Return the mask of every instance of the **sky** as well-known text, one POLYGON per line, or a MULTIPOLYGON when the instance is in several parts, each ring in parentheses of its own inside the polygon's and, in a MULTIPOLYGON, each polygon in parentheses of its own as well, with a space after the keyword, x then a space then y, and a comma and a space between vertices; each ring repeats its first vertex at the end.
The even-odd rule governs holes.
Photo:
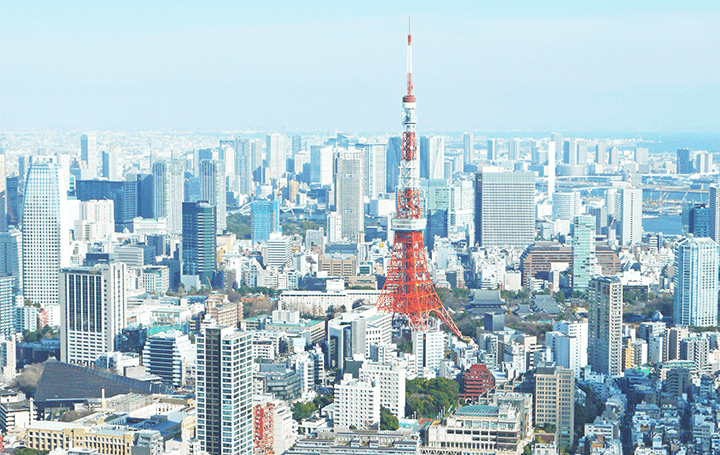
POLYGON ((508 131, 697 132, 720 133, 720 2, 714 1, 506 1, 328 1, 195 1, 9 0, 0 2, 0 131, 52 130, 201 131, 297 131, 398 132, 401 128, 401 100, 404 93, 408 16, 412 16, 414 84, 417 98, 418 131, 508 131))

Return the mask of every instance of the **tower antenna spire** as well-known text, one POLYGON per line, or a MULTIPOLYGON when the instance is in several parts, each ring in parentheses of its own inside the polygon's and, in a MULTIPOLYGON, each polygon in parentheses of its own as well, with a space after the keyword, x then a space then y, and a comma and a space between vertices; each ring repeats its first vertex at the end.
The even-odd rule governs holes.
POLYGON ((432 329, 434 325, 431 319, 441 319, 456 336, 461 337, 461 333, 437 295, 428 270, 423 232, 427 224, 421 210, 419 161, 416 139, 416 99, 412 92, 412 39, 409 19, 407 58, 407 91, 403 99, 403 131, 396 203, 396 213, 391 222, 394 233, 394 244, 383 290, 377 302, 378 309, 405 318, 413 330, 420 331, 432 329))

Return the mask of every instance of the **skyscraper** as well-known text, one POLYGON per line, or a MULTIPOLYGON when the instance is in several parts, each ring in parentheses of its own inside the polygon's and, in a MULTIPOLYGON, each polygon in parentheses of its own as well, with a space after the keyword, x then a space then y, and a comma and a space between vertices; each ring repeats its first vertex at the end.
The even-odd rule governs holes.
POLYGON ((263 151, 262 142, 259 140, 253 140, 250 142, 251 164, 251 168, 253 175, 253 179, 257 182, 263 182, 263 151))
POLYGON ((235 168, 237 176, 237 189, 240 194, 248 196, 253 192, 252 160, 251 145, 250 141, 248 139, 240 138, 235 138, 235 161, 236 159, 235 168))
POLYGON ((14 300, 16 286, 15 281, 15 277, 11 276, 0 276, 0 337, 12 337, 15 333, 15 298, 14 300))
POLYGON ((227 227, 226 204, 226 179, 224 162, 219 160, 202 160, 200 163, 200 199, 216 207, 216 228, 218 234, 222 234, 227 227))
POLYGON ((203 328, 197 339, 197 372, 196 385, 197 407, 197 436, 202 450, 212 455, 253 455, 252 374, 252 335, 248 332, 243 332, 230 327, 208 326, 203 328))
POLYGON ((267 166, 270 178, 278 179, 282 177, 285 172, 286 168, 285 136, 277 133, 267 135, 266 143, 266 154, 267 166))
POLYGON ((690 237, 682 239, 676 243, 674 280, 674 311, 673 320, 676 325, 685 325, 701 327, 713 326, 717 325, 718 317, 718 248, 716 242, 709 238, 700 238, 690 237))
POLYGON ((364 232, 364 214, 363 187, 364 183, 363 168, 363 159, 362 152, 356 149, 348 150, 342 149, 338 155, 337 162, 335 201, 336 211, 340 214, 342 222, 341 234, 346 240, 355 241, 358 235, 364 232))
POLYGON ((22 272, 22 233, 18 230, 14 229, 7 232, 0 232, 0 276, 10 276, 14 277, 14 290, 18 290, 22 288, 23 283, 22 272))
POLYGON ((610 375, 612 377, 619 377, 623 376, 622 365, 622 327, 623 305, 623 287, 618 277, 596 277, 591 279, 588 290, 589 302, 588 343, 588 360, 594 372, 610 375))
POLYGON ((569 140, 565 140, 563 145, 564 157, 564 163, 573 165, 577 163, 577 141, 573 139, 569 140))
POLYGON ((692 174, 694 171, 694 153, 690 150, 686 148, 677 150, 677 173, 682 174, 692 174))
POLYGON ((574 371, 560 366, 539 366, 536 371, 535 378, 536 382, 535 391, 536 412, 535 419, 535 425, 551 424, 555 426, 558 440, 558 446, 571 447, 574 441, 574 412, 575 378, 574 371))
POLYGON ((422 136, 420 140, 420 178, 431 179, 444 179, 444 160, 445 156, 444 149, 444 138, 440 136, 422 136))
POLYGON ((152 164, 154 191, 154 204, 153 213, 155 218, 165 217, 167 220, 168 229, 171 234, 178 234, 182 232, 182 205, 184 197, 184 163, 180 160, 173 159, 168 161, 158 161, 152 164))
POLYGON ((573 291, 586 292, 589 284, 590 279, 594 276, 596 262, 595 253, 595 217, 591 215, 579 215, 574 218, 573 223, 573 229, 572 252, 573 256, 572 271, 572 287, 573 291))
POLYGON ((621 241, 622 245, 626 246, 640 243, 642 235, 642 189, 636 188, 623 188, 621 191, 621 200, 620 215, 621 241))
POLYGON ((389 193, 393 193, 397 190, 402 143, 402 138, 398 136, 388 138, 388 142, 386 160, 386 183, 387 187, 386 191, 389 193))
POLYGON ((293 157, 302 150, 302 136, 296 135, 292 137, 292 153, 293 157))
POLYGON ((70 363, 91 364, 101 355, 115 350, 116 337, 125 325, 126 298, 125 293, 125 264, 114 262, 94 267, 75 267, 62 269, 60 276, 60 299, 61 303, 60 322, 61 361, 70 363))
POLYGON ((497 246, 512 246, 524 248, 535 240, 535 179, 534 174, 527 172, 481 172, 476 175, 475 195, 475 238, 477 243, 484 247, 497 246))
POLYGON ((332 243, 339 242, 342 238, 342 222, 340 214, 336 212, 329 212, 327 215, 327 225, 326 227, 327 231, 328 243, 332 243))
POLYGON ((467 132, 463 134, 463 153, 464 163, 467 165, 471 164, 475 161, 474 144, 474 138, 473 133, 467 133, 467 132))
POLYGON ((720 185, 716 183, 710 185, 709 192, 709 208, 710 212, 709 217, 709 235, 716 243, 720 242, 720 185))
POLYGON ((508 160, 515 161, 519 160, 520 156, 520 140, 517 138, 513 138, 508 141, 508 160))
POLYGON ((311 145, 310 176, 310 181, 314 183, 318 183, 322 185, 330 185, 333 180, 333 147, 328 145, 311 145))
POLYGON ((120 151, 118 146, 113 146, 107 151, 102 151, 102 175, 109 180, 120 180, 122 176, 119 160, 120 151))
POLYGON ((84 178, 88 178, 91 179, 97 177, 98 164, 97 141, 97 137, 96 133, 88 133, 81 136, 81 160, 86 163, 88 172, 84 178))
POLYGON ((496 140, 494 139, 488 139, 487 142, 487 160, 489 161, 493 161, 497 160, 497 147, 496 140))
POLYGON ((555 142, 550 142, 548 145, 548 160, 547 169, 548 191, 548 197, 551 201, 553 198, 555 187, 556 156, 556 146, 555 142))
POLYGON ((252 201, 251 206, 252 238, 253 243, 267 243, 271 233, 276 231, 281 232, 280 219, 280 203, 279 199, 267 200, 266 198, 252 201))
POLYGON ((602 165, 606 165, 607 163, 607 156, 606 147, 605 143, 599 141, 596 145, 596 156, 595 160, 596 164, 602 165))
POLYGON ((6 160, 5 149, 0 147, 0 232, 4 232, 7 231, 7 208, 8 202, 7 198, 8 194, 7 190, 6 173, 7 173, 6 166, 6 160))
POLYGON ((364 195, 372 199, 377 199, 379 195, 386 192, 386 166, 387 148, 386 144, 373 143, 363 145, 365 174, 366 178, 365 182, 364 195))
POLYGON ((59 303, 58 292, 59 272, 61 265, 69 265, 70 256, 69 245, 69 231, 64 219, 66 200, 66 194, 60 190, 64 185, 61 181, 61 174, 55 161, 51 158, 42 159, 35 157, 28 172, 24 194, 22 237, 23 289, 25 299, 42 306, 54 306, 57 312, 59 303))
POLYGON ((198 202, 183 202, 182 258, 182 274, 197 276, 201 285, 210 287, 216 270, 216 217, 215 206, 203 201, 198 202))

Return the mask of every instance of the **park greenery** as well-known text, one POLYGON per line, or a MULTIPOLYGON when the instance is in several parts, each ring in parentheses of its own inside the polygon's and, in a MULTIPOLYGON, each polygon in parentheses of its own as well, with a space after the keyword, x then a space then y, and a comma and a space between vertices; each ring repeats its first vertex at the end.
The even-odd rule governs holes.
POLYGON ((457 382, 444 378, 435 378, 431 379, 419 378, 406 381, 406 416, 413 416, 431 418, 437 417, 440 413, 449 411, 458 401, 458 396, 459 386, 457 382))
POLYGON ((334 396, 330 394, 326 395, 319 395, 315 397, 313 401, 301 402, 300 401, 296 402, 292 405, 292 416, 295 421, 300 422, 313 416, 315 412, 323 408, 334 401, 334 396))
POLYGON ((380 410, 380 430, 391 430, 393 431, 399 429, 399 421, 397 417, 393 415, 391 411, 387 407, 382 406, 380 410))

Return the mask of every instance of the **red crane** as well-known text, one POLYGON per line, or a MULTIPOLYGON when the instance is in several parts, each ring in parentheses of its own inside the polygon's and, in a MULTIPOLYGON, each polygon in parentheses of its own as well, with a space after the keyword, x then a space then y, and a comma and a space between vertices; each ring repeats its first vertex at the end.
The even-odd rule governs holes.
POLYGON ((419 185, 419 160, 417 149, 415 126, 416 126, 416 99, 412 92, 412 37, 409 29, 407 53, 407 92, 403 99, 404 118, 401 156, 397 194, 396 216, 392 220, 392 228, 395 233, 392 253, 385 284, 377 304, 379 309, 407 319, 413 330, 426 330, 431 328, 430 318, 433 315, 443 321, 454 334, 463 337, 437 295, 428 270, 423 235, 427 220, 422 218, 419 185))

